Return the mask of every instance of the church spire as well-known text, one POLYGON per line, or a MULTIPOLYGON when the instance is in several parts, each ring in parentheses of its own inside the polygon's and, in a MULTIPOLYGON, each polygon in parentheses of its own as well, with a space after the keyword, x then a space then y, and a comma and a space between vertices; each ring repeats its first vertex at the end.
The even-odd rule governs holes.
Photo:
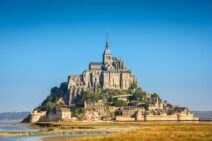
POLYGON ((104 66, 106 64, 112 64, 113 60, 112 59, 112 55, 109 48, 108 34, 107 32, 106 37, 106 46, 103 56, 103 62, 104 66))
POLYGON ((108 35, 108 31, 106 34, 106 49, 110 48, 109 47, 108 35))
POLYGON ((109 47, 108 32, 107 31, 106 38, 106 46, 104 54, 111 54, 109 47))

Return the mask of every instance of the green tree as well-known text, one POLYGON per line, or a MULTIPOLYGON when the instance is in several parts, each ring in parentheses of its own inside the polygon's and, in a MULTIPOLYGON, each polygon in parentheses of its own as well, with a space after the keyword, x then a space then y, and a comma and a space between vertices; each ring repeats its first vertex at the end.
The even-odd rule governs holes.
POLYGON ((114 102, 114 100, 111 95, 108 99, 109 102, 114 102))
POLYGON ((142 100, 147 101, 147 93, 144 91, 142 91, 142 100))
POLYGON ((142 93, 143 92, 142 88, 138 87, 137 91, 142 93))
POLYGON ((138 87, 137 83, 133 82, 135 83, 132 83, 130 87, 133 89, 139 88, 138 87))
POLYGON ((148 110, 149 105, 146 101, 145 103, 138 105, 138 107, 142 107, 146 109, 144 110, 148 110))
POLYGON ((138 100, 139 98, 139 97, 138 93, 135 92, 132 97, 132 100, 138 100))
POLYGON ((78 118, 78 119, 82 120, 85 114, 85 109, 81 108, 76 109, 73 113, 73 116, 78 118))
POLYGON ((130 102, 129 105, 130 106, 137 106, 138 104, 138 102, 136 101, 132 101, 134 102, 130 102))
POLYGON ((55 103, 51 102, 48 102, 47 101, 46 106, 47 113, 53 113, 55 109, 55 103))
POLYGON ((114 102, 114 106, 119 107, 127 106, 127 105, 126 101, 120 100, 115 100, 114 102))
POLYGON ((156 93, 154 93, 151 95, 152 101, 154 104, 157 100, 158 98, 160 101, 160 98, 158 94, 156 93))
POLYGON ((157 93, 153 93, 152 96, 152 97, 156 97, 160 98, 158 94, 157 93))
POLYGON ((128 91, 129 93, 134 94, 132 93, 136 90, 135 89, 139 88, 138 87, 137 83, 132 83, 129 88, 128 91))
POLYGON ((92 93, 91 100, 96 102, 100 99, 100 95, 98 94, 96 94, 92 93))
POLYGON ((149 104, 152 104, 153 103, 152 98, 149 98, 145 101, 149 104))

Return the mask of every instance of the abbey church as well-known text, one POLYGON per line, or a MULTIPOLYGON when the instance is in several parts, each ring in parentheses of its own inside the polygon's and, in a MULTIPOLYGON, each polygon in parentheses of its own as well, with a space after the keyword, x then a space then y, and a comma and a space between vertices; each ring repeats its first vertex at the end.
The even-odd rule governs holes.
POLYGON ((133 84, 138 83, 136 78, 126 66, 122 60, 112 56, 109 46, 109 41, 107 36, 105 50, 103 54, 101 62, 91 62, 88 69, 84 71, 81 75, 72 75, 68 77, 68 83, 66 82, 62 83, 59 88, 55 87, 51 89, 51 94, 42 102, 41 106, 34 109, 30 116, 30 122, 51 122, 66 121, 89 120, 94 121, 98 120, 119 121, 196 121, 200 119, 194 116, 187 107, 180 107, 166 102, 168 101, 162 101, 158 94, 155 93, 151 94, 144 91, 138 87, 132 88, 133 84), (129 90, 130 86, 133 90, 129 90))
POLYGON ((100 62, 91 62, 89 65, 89 69, 84 71, 81 75, 72 75, 68 77, 68 84, 69 100, 69 104, 73 103, 73 102, 77 95, 80 95, 82 91, 93 91, 95 94, 97 90, 97 86, 103 89, 111 89, 128 90, 132 83, 137 83, 137 81, 136 77, 132 74, 130 70, 127 69, 123 61, 122 60, 112 56, 109 46, 108 36, 107 35, 106 43, 105 52, 104 50, 102 61, 100 62))

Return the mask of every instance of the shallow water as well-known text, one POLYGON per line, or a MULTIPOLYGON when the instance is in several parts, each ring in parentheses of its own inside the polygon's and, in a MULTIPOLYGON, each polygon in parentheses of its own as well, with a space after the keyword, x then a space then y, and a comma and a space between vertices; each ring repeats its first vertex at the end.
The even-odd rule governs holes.
POLYGON ((42 141, 42 137, 40 136, 31 136, 27 137, 3 137, 1 138, 0 136, 0 141, 42 141))
POLYGON ((0 124, 0 132, 24 132, 35 131, 37 131, 29 128, 28 128, 26 124, 12 123, 14 124, 7 124, 3 123, 5 124, 0 124))
MULTIPOLYGON (((103 136, 108 134, 68 134, 66 135, 52 135, 40 136, 36 136, 14 137, 0 137, 0 141, 64 141, 68 139, 79 137, 92 136, 103 136)), ((0 123, 0 132, 27 132, 36 131, 38 130, 34 130, 27 127, 28 126, 27 124, 13 123, 0 123)))
POLYGON ((104 136, 107 134, 71 134, 69 135, 54 135, 40 136, 36 136, 20 137, 3 137, 1 138, 0 136, 0 141, 59 141, 57 140, 61 141, 73 138, 80 137, 95 136, 104 136))

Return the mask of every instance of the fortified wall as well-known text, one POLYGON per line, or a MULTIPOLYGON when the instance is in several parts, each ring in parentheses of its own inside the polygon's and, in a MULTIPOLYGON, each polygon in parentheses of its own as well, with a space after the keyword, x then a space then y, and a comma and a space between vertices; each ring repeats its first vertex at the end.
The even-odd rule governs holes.
POLYGON ((51 122, 55 121, 53 122, 64 121, 76 121, 77 119, 73 117, 71 117, 71 113, 70 109, 66 108, 56 108, 56 112, 55 114, 51 114, 51 113, 47 115, 46 112, 47 111, 35 111, 30 114, 30 121, 31 123, 38 122, 51 122))

